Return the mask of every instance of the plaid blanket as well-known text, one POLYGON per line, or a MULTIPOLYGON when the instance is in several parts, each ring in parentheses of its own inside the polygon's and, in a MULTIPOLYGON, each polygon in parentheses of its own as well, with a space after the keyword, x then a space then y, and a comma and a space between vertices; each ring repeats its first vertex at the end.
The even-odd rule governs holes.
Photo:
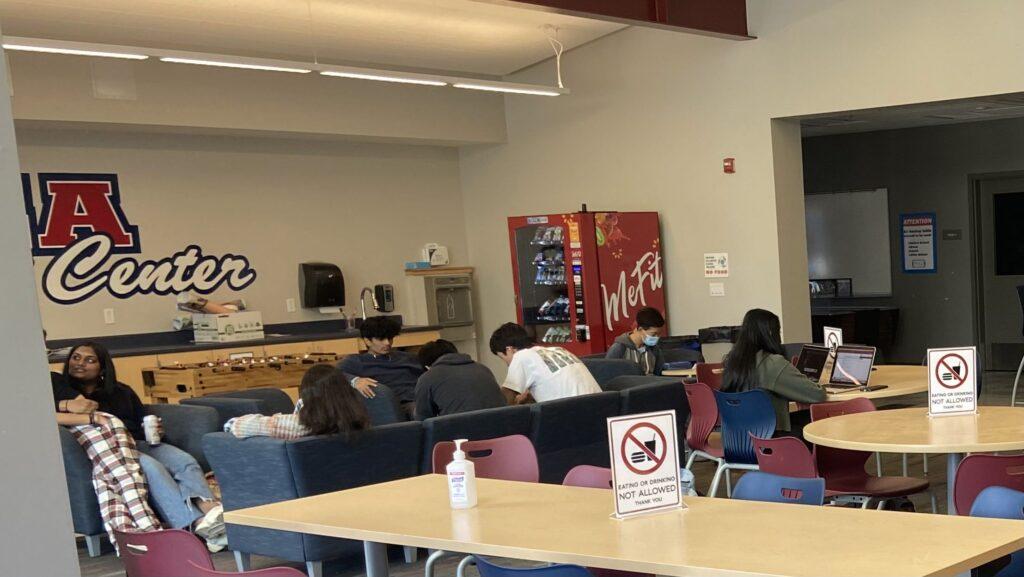
POLYGON ((148 487, 139 463, 139 455, 132 437, 120 420, 106 413, 96 413, 105 417, 103 425, 85 425, 68 427, 72 434, 86 452, 93 466, 92 481, 98 500, 101 517, 111 542, 117 547, 113 530, 127 532, 143 532, 161 529, 160 521, 148 504, 148 487))

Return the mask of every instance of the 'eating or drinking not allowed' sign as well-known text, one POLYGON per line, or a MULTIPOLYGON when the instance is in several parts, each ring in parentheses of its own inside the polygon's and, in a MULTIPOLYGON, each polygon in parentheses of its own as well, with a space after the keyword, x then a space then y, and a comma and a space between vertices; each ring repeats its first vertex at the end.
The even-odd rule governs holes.
POLYGON ((933 416, 959 414, 974 414, 977 409, 977 374, 976 351, 975 347, 962 347, 958 348, 929 349, 927 350, 929 387, 929 415, 933 416))
POLYGON ((678 451, 675 410, 608 418, 609 443, 615 501, 615 516, 621 518, 633 515, 677 508, 682 506, 679 475, 678 451))

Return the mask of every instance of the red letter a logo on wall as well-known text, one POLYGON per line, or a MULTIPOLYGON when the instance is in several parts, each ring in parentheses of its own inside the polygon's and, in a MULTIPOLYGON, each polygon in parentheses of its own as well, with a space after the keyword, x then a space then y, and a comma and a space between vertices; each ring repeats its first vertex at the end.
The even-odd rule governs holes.
POLYGON ((27 175, 23 177, 26 205, 32 231, 33 254, 37 256, 56 255, 80 238, 96 234, 104 234, 113 240, 113 253, 141 253, 137 227, 130 224, 121 207, 117 176, 113 174, 74 174, 40 173, 38 177, 42 207, 38 222, 35 217, 27 175))

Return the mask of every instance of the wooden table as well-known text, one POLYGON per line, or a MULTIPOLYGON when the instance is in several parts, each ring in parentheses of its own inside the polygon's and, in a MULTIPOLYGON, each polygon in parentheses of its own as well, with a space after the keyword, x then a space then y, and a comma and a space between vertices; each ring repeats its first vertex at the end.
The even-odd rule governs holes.
POLYGON ((1024 449, 1024 408, 984 406, 974 415, 928 417, 926 407, 868 412, 844 415, 813 422, 804 428, 804 436, 809 442, 830 447, 874 452, 947 454, 948 514, 955 514, 954 497, 956 469, 965 453, 1007 451, 1024 449))
POLYGON ((868 385, 885 385, 886 388, 870 391, 862 391, 858 389, 828 389, 828 401, 840 401, 858 397, 862 398, 877 399, 908 395, 926 392, 928 385, 927 367, 916 365, 877 365, 871 373, 868 381, 868 385))
POLYGON ((689 508, 621 521, 609 518, 613 510, 612 493, 606 490, 478 479, 479 507, 456 511, 449 508, 445 477, 438 475, 423 476, 225 513, 227 523, 365 541, 368 577, 387 577, 386 543, 544 562, 566 563, 670 576, 810 576, 953 575, 1024 547, 1024 524, 1017 521, 754 502, 694 497, 684 499, 689 508))

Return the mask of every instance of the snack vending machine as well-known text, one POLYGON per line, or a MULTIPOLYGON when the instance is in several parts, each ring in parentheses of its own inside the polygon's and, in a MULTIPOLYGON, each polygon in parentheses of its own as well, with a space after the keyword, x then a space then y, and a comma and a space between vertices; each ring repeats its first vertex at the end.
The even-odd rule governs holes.
POLYGON ((668 316, 666 310, 658 212, 583 212, 567 214, 513 217, 508 218, 509 233, 518 320, 538 343, 562 346, 579 356, 604 353, 617 336, 631 329, 635 312, 646 306, 656 307, 668 316))

